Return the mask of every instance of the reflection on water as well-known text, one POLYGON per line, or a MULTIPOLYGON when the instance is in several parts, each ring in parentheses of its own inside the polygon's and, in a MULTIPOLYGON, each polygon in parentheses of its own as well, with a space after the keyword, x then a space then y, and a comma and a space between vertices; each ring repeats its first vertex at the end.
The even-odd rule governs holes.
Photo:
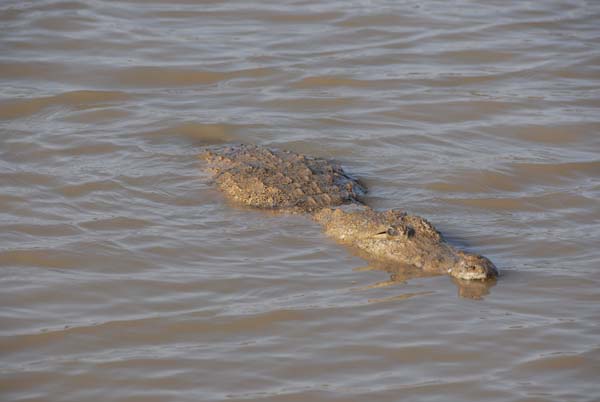
POLYGON ((4 0, 0 5, 0 400, 205 401, 299 401, 312 400, 377 401, 414 400, 509 401, 594 401, 600 393, 598 382, 600 321, 599 130, 600 2, 573 0, 547 2, 331 1, 116 1, 4 0), (301 216, 284 216, 231 207, 205 179, 197 155, 203 145, 225 142, 255 143, 338 160, 371 189, 365 202, 377 209, 399 208, 431 220, 453 245, 488 256, 502 272, 496 283, 462 283, 445 276, 424 277, 398 269, 352 270, 365 262, 325 237, 316 223, 301 216))
MULTIPOLYGON (((389 287, 406 284, 408 281, 420 278, 429 278, 437 276, 447 276, 443 275, 428 273, 416 268, 409 266, 402 266, 386 264, 371 263, 371 265, 355 269, 356 272, 375 271, 386 271, 389 275, 389 279, 381 281, 357 288, 357 290, 365 290, 389 287)), ((491 279, 483 281, 479 280, 463 280, 448 276, 456 286, 460 297, 475 300, 481 300, 490 293, 492 287, 497 284, 498 279, 491 279)), ((421 293, 412 293, 410 297, 417 295, 431 294, 427 292, 421 293)), ((396 297, 401 299, 402 295, 396 297)))
POLYGON ((490 289, 497 284, 497 279, 493 279, 485 281, 469 281, 461 280, 456 278, 452 278, 458 289, 458 293, 460 297, 478 300, 482 299, 490 293, 490 289))

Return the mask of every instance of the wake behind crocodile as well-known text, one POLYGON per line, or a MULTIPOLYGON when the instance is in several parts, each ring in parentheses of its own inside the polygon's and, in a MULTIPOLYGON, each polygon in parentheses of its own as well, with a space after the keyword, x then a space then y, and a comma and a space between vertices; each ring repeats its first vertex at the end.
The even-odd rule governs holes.
POLYGON ((256 145, 237 144, 209 148, 200 155, 219 189, 230 199, 242 205, 297 214, 306 214, 322 225, 325 233, 340 243, 355 248, 370 260, 413 267, 429 274, 447 274, 460 280, 481 281, 495 278, 498 274, 494 264, 485 257, 458 249, 447 243, 438 230, 426 219, 395 209, 384 211, 376 211, 363 203, 360 197, 366 193, 366 188, 353 176, 345 172, 339 163, 324 159, 256 145))

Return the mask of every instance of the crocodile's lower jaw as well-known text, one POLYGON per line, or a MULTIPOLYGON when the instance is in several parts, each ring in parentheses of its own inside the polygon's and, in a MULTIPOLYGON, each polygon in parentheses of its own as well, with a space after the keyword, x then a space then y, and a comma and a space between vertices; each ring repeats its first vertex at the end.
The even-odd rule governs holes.
POLYGON ((447 273, 452 276, 458 279, 465 280, 484 280, 493 279, 498 276, 496 268, 492 266, 493 267, 486 267, 485 271, 463 271, 456 269, 448 269, 447 273))
POLYGON ((485 273, 475 272, 453 274, 453 270, 448 270, 448 273, 452 276, 458 279, 465 280, 485 280, 489 278, 488 274, 485 273))

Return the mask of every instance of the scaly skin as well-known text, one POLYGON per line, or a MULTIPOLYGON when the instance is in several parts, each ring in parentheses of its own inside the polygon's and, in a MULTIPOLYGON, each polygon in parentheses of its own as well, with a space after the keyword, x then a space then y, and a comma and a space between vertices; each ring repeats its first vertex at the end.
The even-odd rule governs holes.
POLYGON ((339 165, 320 158, 314 158, 286 151, 281 151, 253 145, 232 145, 207 150, 199 156, 208 162, 208 169, 213 175, 217 186, 230 198, 239 203, 258 208, 283 210, 299 213, 310 213, 325 207, 359 202, 358 197, 366 191, 353 177, 346 174, 339 165))
POLYGON ((340 165, 320 158, 314 158, 287 151, 282 151, 259 146, 241 144, 208 149, 200 155, 207 163, 207 170, 211 172, 218 187, 232 200, 252 207, 296 213, 308 213, 324 227, 325 233, 339 242, 356 248, 370 259, 417 267, 427 273, 447 274, 462 280, 483 280, 497 277, 497 271, 493 264, 485 257, 459 250, 446 243, 440 233, 425 219, 396 210, 377 212, 364 205, 358 198, 367 191, 356 179, 344 172, 340 165))

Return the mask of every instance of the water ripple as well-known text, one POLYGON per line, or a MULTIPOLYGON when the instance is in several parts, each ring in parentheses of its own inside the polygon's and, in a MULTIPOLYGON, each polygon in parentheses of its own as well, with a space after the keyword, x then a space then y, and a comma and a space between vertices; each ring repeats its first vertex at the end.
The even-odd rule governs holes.
POLYGON ((5 0, 0 6, 0 341, 2 400, 269 400, 411 400, 545 400, 594 401, 598 388, 599 211, 599 31, 600 3, 581 0, 557 2, 388 1, 316 2, 156 0, 83 1, 45 0, 5 0), (395 268, 370 265, 324 236, 308 217, 270 214, 231 205, 210 183, 197 156, 203 146, 228 142, 258 143, 338 160, 371 189, 365 200, 375 208, 399 208, 428 217, 452 243, 489 256, 503 274, 495 284, 465 286, 446 277, 413 277, 395 268))

